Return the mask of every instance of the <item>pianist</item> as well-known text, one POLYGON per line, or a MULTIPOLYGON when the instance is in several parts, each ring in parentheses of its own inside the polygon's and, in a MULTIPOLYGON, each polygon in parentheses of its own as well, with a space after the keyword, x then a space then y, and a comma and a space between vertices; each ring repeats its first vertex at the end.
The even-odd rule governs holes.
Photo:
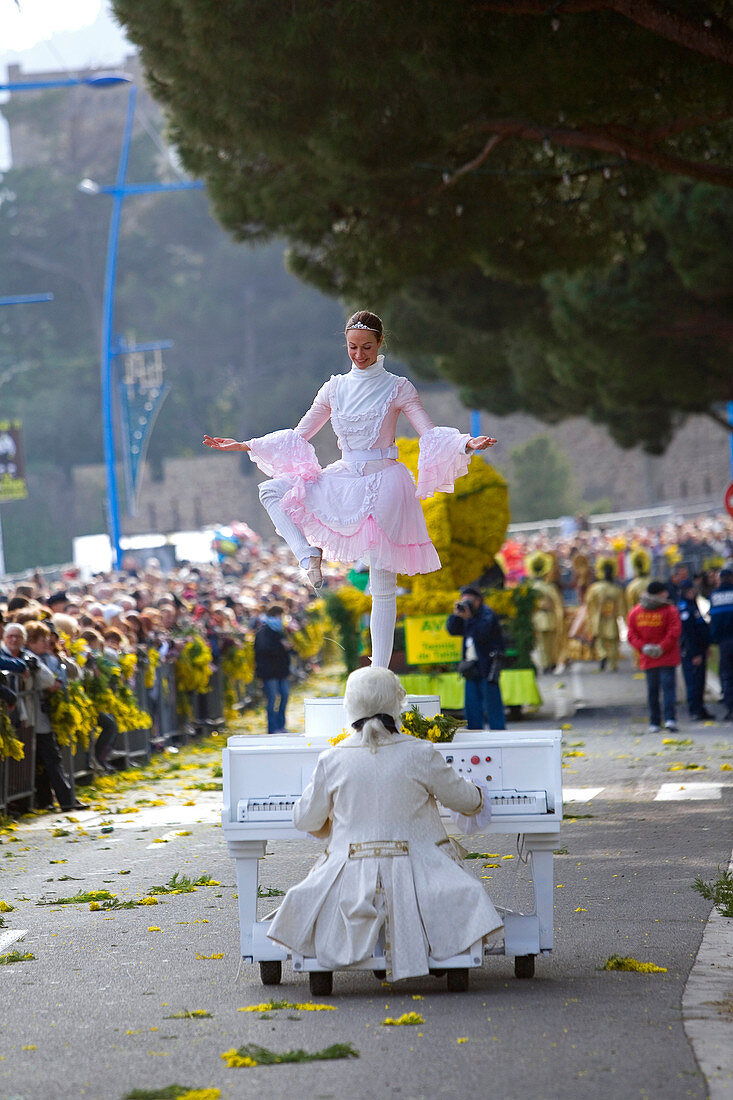
POLYGON ((288 891, 268 934, 295 952, 315 958, 327 970, 348 967, 371 957, 378 942, 384 950, 388 977, 395 980, 429 973, 428 956, 440 961, 459 953, 501 927, 501 920, 479 881, 458 862, 440 819, 436 800, 465 816, 489 818, 481 789, 456 773, 432 744, 399 732, 400 715, 405 706, 405 694, 396 676, 387 669, 372 666, 350 674, 343 703, 354 733, 319 757, 312 780, 293 809, 294 826, 327 840, 326 849, 306 878, 288 891))

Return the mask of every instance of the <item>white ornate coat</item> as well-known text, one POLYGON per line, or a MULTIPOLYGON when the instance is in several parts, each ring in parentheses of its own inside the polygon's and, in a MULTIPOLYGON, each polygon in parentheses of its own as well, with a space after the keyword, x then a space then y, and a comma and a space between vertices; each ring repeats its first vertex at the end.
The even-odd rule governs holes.
POLYGON ((428 974, 428 955, 437 960, 448 958, 501 927, 501 920, 480 883, 453 858, 451 844, 440 819, 436 799, 447 807, 469 816, 482 811, 482 791, 455 772, 431 743, 402 734, 383 739, 374 753, 354 734, 319 757, 313 777, 293 811, 296 828, 315 833, 331 818, 332 827, 327 849, 304 880, 287 892, 268 934, 295 952, 315 957, 326 970, 347 967, 370 957, 384 925, 388 974, 394 979, 428 974))

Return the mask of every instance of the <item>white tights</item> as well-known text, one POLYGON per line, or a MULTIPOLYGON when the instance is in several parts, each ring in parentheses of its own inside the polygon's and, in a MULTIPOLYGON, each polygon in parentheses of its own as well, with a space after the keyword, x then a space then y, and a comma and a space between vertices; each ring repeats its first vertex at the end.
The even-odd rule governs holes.
POLYGON ((370 580, 369 585, 372 597, 372 607, 370 621, 370 629, 372 644, 372 666, 387 668, 393 651, 394 632, 396 619, 396 574, 392 572, 372 566, 370 570, 370 580))
POLYGON ((301 565, 307 569, 309 556, 318 556, 320 552, 317 548, 312 548, 300 529, 281 508, 280 501, 291 486, 288 482, 282 479, 273 479, 262 482, 259 487, 259 497, 262 504, 268 513, 277 531, 285 541, 301 565))
MULTIPOLYGON (((370 620, 370 629, 372 644, 372 665, 379 667, 388 667, 392 653, 396 615, 396 573, 372 566, 370 570, 370 588, 372 599, 372 608, 370 620)), ((291 487, 287 481, 280 479, 272 479, 259 484, 259 497, 277 531, 286 542, 301 565, 307 567, 309 558, 320 553, 320 549, 311 547, 300 528, 285 514, 280 505, 281 498, 291 487)))

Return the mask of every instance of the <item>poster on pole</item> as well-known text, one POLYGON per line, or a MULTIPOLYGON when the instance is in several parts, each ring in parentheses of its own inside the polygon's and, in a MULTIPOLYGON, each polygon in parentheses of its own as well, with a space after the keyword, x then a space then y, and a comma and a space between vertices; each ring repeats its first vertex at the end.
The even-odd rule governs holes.
POLYGON ((25 473, 22 444, 22 429, 21 422, 17 420, 0 420, 0 503, 24 499, 28 496, 25 473))

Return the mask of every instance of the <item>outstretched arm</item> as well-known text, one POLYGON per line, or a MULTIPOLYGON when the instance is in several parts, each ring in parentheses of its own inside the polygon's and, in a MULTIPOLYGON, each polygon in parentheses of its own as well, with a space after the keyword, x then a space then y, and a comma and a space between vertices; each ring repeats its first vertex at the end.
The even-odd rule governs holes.
POLYGON ((212 437, 205 435, 203 439, 204 444, 214 449, 225 451, 247 452, 251 449, 246 442, 239 442, 233 439, 218 437, 212 437))
MULTIPOLYGON (((411 383, 404 386, 407 391, 405 398, 402 404, 401 409, 417 433, 421 436, 432 430, 435 426, 426 412, 415 388, 411 383)), ((466 452, 483 450, 494 445, 498 440, 488 436, 470 437, 465 445, 466 452)))

